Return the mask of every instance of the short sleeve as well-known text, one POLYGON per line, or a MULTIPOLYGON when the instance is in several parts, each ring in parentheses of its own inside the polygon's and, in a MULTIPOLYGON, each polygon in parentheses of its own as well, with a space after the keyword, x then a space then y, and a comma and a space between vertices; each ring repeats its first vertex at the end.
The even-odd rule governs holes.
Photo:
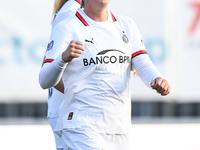
POLYGON ((135 22, 132 20, 131 25, 132 41, 132 58, 138 55, 143 54, 147 54, 146 48, 145 48, 142 37, 138 28, 135 22))
POLYGON ((45 57, 44 63, 49 62, 55 61, 53 60, 58 57, 62 52, 66 50, 70 42, 70 39, 72 39, 70 32, 67 31, 67 27, 65 27, 62 25, 57 25, 52 28, 51 36, 49 41, 50 41, 48 45, 47 51, 45 57))

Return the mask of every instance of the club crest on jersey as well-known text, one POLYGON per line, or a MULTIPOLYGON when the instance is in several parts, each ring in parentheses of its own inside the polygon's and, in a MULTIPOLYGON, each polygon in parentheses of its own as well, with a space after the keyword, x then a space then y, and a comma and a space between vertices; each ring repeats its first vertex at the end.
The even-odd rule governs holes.
POLYGON ((48 47, 48 51, 49 51, 53 48, 54 42, 54 40, 53 40, 49 43, 48 47))
POLYGON ((124 42, 124 43, 128 44, 129 42, 129 40, 124 31, 122 31, 123 35, 122 33, 122 39, 124 42))

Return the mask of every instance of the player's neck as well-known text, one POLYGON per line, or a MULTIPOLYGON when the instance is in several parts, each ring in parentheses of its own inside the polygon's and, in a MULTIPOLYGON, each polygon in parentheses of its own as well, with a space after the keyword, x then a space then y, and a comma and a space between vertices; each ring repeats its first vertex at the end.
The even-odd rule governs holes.
POLYGON ((88 16, 95 21, 100 22, 106 21, 108 17, 108 11, 107 7, 102 9, 101 8, 95 9, 90 8, 92 7, 86 7, 84 10, 84 11, 86 14, 88 16))

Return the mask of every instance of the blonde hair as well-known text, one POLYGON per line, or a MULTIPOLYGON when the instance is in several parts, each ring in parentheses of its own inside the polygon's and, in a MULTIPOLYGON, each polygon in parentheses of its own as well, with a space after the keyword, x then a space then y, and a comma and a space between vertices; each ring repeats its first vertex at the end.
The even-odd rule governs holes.
POLYGON ((55 0, 54 5, 53 16, 54 14, 53 21, 55 18, 57 13, 62 7, 65 3, 66 2, 69 0, 55 0))

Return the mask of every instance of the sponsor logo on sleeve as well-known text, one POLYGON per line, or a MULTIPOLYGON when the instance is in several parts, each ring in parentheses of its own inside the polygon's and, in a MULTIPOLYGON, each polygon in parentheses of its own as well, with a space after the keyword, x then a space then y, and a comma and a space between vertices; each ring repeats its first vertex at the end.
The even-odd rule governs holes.
POLYGON ((48 50, 49 51, 53 48, 54 42, 54 40, 53 40, 49 43, 48 50))

